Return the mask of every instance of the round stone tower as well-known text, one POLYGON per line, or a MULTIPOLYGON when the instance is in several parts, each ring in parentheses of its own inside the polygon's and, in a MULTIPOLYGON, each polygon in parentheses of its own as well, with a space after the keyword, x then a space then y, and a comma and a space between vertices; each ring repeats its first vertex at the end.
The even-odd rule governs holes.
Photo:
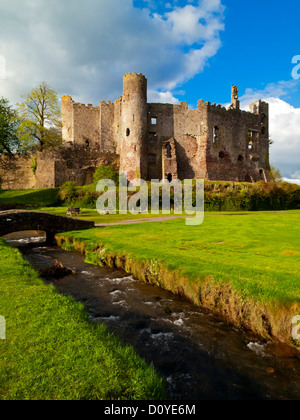
POLYGON ((147 133, 148 121, 147 98, 147 79, 143 74, 129 73, 124 76, 123 81, 122 114, 122 141, 120 161, 120 168, 121 172, 127 172, 127 178, 131 181, 137 179, 147 179, 148 166, 147 153, 147 133))

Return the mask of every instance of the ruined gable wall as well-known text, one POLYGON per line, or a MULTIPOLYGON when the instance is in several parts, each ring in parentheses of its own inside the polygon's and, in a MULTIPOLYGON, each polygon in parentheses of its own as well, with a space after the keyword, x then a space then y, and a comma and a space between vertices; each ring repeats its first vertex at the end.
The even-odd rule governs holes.
POLYGON ((95 147, 99 147, 100 143, 100 111, 99 107, 94 107, 91 105, 87 106, 83 104, 75 103, 73 105, 74 127, 74 142, 75 144, 84 146, 89 145, 95 147))
POLYGON ((70 96, 62 96, 62 109, 63 141, 64 144, 71 143, 85 147, 97 148, 102 152, 110 152, 112 153, 116 151, 115 132, 115 117, 114 104, 108 100, 108 102, 102 101, 99 107, 96 107, 91 104, 86 105, 74 102, 70 96))

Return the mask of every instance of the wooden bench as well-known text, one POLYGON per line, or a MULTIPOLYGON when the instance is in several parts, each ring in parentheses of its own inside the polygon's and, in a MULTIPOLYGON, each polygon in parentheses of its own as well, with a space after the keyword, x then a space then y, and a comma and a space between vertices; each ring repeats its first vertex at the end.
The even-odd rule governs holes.
POLYGON ((80 208, 68 208, 67 215, 72 215, 70 216, 77 215, 81 215, 81 211, 80 208))

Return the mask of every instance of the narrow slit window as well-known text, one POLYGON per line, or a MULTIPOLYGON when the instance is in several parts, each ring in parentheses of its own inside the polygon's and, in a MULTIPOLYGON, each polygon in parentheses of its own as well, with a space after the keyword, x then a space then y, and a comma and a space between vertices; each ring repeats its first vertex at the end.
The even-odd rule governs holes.
POLYGON ((218 141, 219 128, 216 126, 213 128, 213 143, 217 143, 218 141))

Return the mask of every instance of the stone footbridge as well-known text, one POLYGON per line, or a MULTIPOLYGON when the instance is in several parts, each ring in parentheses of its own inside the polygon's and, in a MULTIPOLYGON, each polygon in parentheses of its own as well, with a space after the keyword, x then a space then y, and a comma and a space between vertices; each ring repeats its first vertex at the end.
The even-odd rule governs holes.
POLYGON ((95 227, 94 222, 82 220, 70 217, 66 217, 38 211, 12 210, 7 211, 0 211, 0 237, 4 236, 11 233, 22 231, 26 231, 37 230, 46 232, 46 239, 48 244, 54 244, 54 238, 56 234, 70 231, 83 230, 95 227))

